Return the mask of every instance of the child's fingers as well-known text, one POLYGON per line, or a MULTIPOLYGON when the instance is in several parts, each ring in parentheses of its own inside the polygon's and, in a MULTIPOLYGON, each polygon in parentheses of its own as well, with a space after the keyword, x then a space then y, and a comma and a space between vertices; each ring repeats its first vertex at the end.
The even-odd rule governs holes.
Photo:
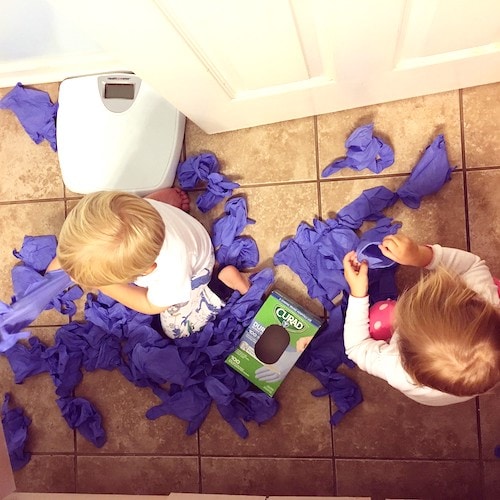
POLYGON ((344 268, 351 267, 351 265, 356 256, 356 252, 353 250, 352 250, 345 255, 343 259, 343 264, 344 268))
POLYGON ((359 267, 358 274, 361 276, 367 276, 368 274, 368 264, 366 260, 363 260, 359 267))
POLYGON ((394 256, 393 252, 392 252, 387 249, 388 248, 382 245, 384 244, 379 244, 378 247, 383 255, 386 257, 391 259, 394 260, 394 256))
POLYGON ((394 249, 400 246, 400 239, 395 235, 389 235, 383 238, 382 245, 383 246, 389 249, 394 249))

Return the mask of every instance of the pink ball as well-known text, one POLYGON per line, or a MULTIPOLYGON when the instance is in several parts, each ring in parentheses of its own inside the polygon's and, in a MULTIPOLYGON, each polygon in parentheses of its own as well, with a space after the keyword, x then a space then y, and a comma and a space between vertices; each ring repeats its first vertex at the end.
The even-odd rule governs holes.
POLYGON ((369 312, 369 332, 372 338, 376 340, 383 340, 387 341, 392 337, 393 329, 392 325, 393 321, 394 309, 396 303, 397 302, 391 299, 377 302, 370 307, 369 312))

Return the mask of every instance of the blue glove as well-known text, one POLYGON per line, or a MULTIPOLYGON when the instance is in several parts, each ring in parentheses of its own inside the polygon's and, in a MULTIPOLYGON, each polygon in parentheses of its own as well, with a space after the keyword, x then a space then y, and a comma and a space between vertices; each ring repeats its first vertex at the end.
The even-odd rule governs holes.
POLYGON ((297 352, 294 347, 288 346, 278 360, 278 361, 272 364, 262 366, 255 371, 255 375, 256 379, 262 382, 268 382, 273 383, 282 381, 288 373, 292 366, 294 365, 297 358, 297 352))

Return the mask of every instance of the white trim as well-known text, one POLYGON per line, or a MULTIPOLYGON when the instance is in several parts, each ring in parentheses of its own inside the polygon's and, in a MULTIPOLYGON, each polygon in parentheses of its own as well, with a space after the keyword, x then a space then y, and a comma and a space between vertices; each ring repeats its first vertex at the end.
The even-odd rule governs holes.
POLYGON ((124 67, 108 54, 102 53, 79 53, 77 54, 66 54, 61 56, 29 59, 24 59, 13 62, 0 63, 0 88, 6 88, 15 86, 19 82, 26 85, 55 82, 59 82, 69 77, 111 72, 123 72, 127 70, 124 67))

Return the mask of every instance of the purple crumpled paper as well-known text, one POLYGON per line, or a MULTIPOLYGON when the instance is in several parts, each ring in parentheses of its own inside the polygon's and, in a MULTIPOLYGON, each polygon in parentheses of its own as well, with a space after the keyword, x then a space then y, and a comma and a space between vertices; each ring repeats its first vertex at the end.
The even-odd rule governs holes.
POLYGON ((40 90, 25 88, 20 82, 13 89, 0 100, 0 109, 9 109, 15 113, 23 127, 28 134, 37 145, 45 139, 49 142, 53 150, 57 152, 56 137, 56 125, 55 120, 58 107, 57 103, 53 104, 50 99, 48 93, 40 90))
POLYGON ((24 411, 20 407, 9 409, 9 404, 11 395, 6 392, 1 410, 1 420, 3 427, 12 468, 15 472, 25 466, 31 460, 31 454, 24 449, 28 438, 28 428, 31 423, 31 419, 24 415, 24 411))
POLYGON ((391 147, 385 143, 379 138, 373 135, 373 124, 368 124, 357 128, 348 138, 345 143, 347 150, 346 157, 338 159, 323 169, 321 176, 324 178, 333 174, 345 167, 360 171, 366 168, 376 173, 380 172, 394 163, 394 153, 391 147))

